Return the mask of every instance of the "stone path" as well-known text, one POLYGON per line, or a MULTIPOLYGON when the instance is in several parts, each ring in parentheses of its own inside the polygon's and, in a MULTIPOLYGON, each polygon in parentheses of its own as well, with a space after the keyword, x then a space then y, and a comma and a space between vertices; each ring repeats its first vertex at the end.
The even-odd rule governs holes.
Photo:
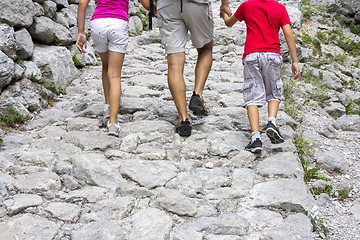
MULTIPOLYGON (((286 141, 279 145, 272 145, 263 133, 264 151, 260 157, 243 150, 249 139, 249 126, 242 96, 242 72, 241 55, 243 48, 244 34, 232 38, 235 32, 244 31, 244 24, 239 24, 233 29, 227 29, 216 15, 214 58, 213 66, 203 94, 211 115, 201 118, 191 115, 194 125, 192 136, 184 139, 174 132, 177 114, 166 80, 167 64, 156 30, 131 38, 123 70, 121 107, 119 117, 122 129, 119 138, 109 137, 102 125, 103 96, 101 82, 101 66, 88 67, 67 89, 67 94, 57 98, 53 107, 40 113, 38 117, 27 124, 28 132, 9 135, 4 138, 5 146, 0 151, 0 239, 70 239, 74 240, 123 239, 205 239, 209 240, 232 239, 316 239, 316 234, 312 232, 312 225, 305 213, 316 205, 303 180, 303 171, 293 143, 293 131, 287 124, 294 122, 282 109, 279 113, 279 124, 286 141)), ((196 53, 189 42, 187 50, 187 62, 184 70, 188 100, 193 90, 196 53)), ((261 113, 261 126, 266 125, 266 113, 264 108, 261 113)), ((213 9, 219 9, 219 2, 213 2, 213 9)))

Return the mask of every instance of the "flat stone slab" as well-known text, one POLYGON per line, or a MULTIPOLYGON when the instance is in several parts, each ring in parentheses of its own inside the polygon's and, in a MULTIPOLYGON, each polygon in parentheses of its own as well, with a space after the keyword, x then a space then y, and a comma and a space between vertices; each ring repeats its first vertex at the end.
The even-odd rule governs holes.
POLYGON ((317 204, 316 203, 313 197, 308 191, 303 179, 281 179, 273 181, 256 184, 250 192, 252 199, 253 197, 252 205, 259 207, 274 208, 295 212, 301 213, 305 213, 317 204))

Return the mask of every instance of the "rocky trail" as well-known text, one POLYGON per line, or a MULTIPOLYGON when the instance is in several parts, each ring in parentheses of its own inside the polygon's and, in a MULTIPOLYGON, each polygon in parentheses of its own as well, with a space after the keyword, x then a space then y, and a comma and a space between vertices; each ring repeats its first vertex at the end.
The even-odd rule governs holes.
MULTIPOLYGON (((285 139, 285 143, 273 145, 262 131, 263 154, 255 155, 243 150, 250 138, 250 129, 242 95, 243 76, 241 60, 245 38, 245 25, 239 23, 229 30, 217 16, 220 1, 212 1, 215 24, 215 35, 212 68, 203 94, 210 113, 207 117, 197 117, 190 112, 193 123, 193 134, 186 139, 175 133, 177 114, 167 83, 167 62, 160 42, 158 28, 130 38, 122 73, 122 93, 118 119, 122 128, 119 138, 108 136, 102 119, 103 101, 100 65, 86 66, 66 89, 66 93, 58 96, 51 107, 42 111, 25 125, 26 131, 7 133, 3 139, 4 145, 0 150, 0 239, 73 240, 123 239, 140 240, 180 239, 189 240, 321 239, 319 233, 324 231, 323 222, 329 228, 328 239, 360 239, 360 132, 346 130, 345 123, 335 119, 319 107, 305 106, 300 124, 285 112, 285 104, 281 104, 277 122, 285 139), (319 174, 329 179, 313 179, 308 183, 304 182, 305 171, 300 157, 311 162, 310 167, 320 166, 319 174), (329 184, 335 189, 349 189, 347 197, 340 201, 338 193, 313 195, 310 190, 315 186, 323 188, 329 184), (299 154, 299 145, 311 149, 314 154, 299 154), (311 217, 306 216, 315 206, 319 209, 311 217), (298 139, 306 139, 310 144, 300 145, 298 139)), ((194 69, 197 53, 188 42, 186 62, 184 71, 188 101, 191 96, 194 84, 194 69)), ((260 113, 261 127, 266 126, 267 114, 265 106, 260 113)), ((293 12, 288 11, 292 17, 297 15, 295 6, 293 12)), ((232 10, 241 2, 232 2, 232 10)))

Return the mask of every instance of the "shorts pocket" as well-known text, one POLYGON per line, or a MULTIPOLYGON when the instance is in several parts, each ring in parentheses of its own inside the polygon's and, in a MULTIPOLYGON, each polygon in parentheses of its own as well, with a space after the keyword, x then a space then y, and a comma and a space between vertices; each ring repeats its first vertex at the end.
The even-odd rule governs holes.
POLYGON ((258 62, 258 54, 254 53, 247 55, 243 60, 244 65, 249 64, 254 64, 258 62))
POLYGON ((243 87, 243 95, 245 102, 245 103, 251 100, 251 94, 254 83, 254 79, 256 78, 249 78, 245 80, 243 87))
POLYGON ((158 0, 157 3, 156 8, 157 6, 157 12, 163 8, 167 6, 169 6, 173 4, 174 0, 158 0))
POLYGON ((278 67, 282 66, 282 59, 281 55, 275 54, 270 54, 272 55, 268 55, 269 66, 270 65, 274 67, 278 67))
POLYGON ((276 80, 275 85, 275 90, 277 97, 281 97, 282 92, 283 88, 283 83, 281 79, 277 79, 279 80, 276 80))

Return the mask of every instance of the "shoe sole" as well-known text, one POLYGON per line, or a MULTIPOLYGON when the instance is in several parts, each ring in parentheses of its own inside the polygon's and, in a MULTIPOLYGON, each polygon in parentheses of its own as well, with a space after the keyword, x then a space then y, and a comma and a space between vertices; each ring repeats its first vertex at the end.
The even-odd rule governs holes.
POLYGON ((113 136, 118 137, 118 133, 112 132, 108 132, 108 136, 113 136))
POLYGON ((260 147, 256 147, 258 148, 246 148, 246 150, 250 151, 252 153, 261 153, 262 152, 262 148, 260 147))
POLYGON ((206 110, 205 110, 203 106, 195 104, 191 105, 189 105, 189 109, 196 115, 202 115, 207 116, 208 114, 206 110))
POLYGON ((279 144, 284 142, 284 140, 275 129, 271 128, 267 128, 269 129, 266 129, 266 133, 272 144, 279 144))

